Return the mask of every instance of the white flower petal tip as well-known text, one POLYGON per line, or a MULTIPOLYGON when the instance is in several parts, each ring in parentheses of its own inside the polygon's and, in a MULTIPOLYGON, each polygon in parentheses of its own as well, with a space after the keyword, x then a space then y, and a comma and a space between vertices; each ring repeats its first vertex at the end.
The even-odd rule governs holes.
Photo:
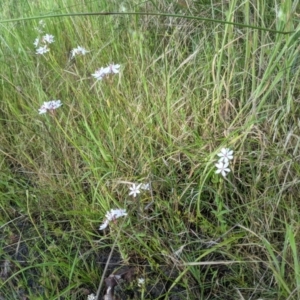
POLYGON ((103 230, 108 227, 109 221, 107 220, 105 220, 103 224, 100 225, 99 230, 103 230))
POLYGON ((221 158, 219 158, 219 162, 223 162, 226 163, 233 159, 233 150, 231 150, 228 148, 222 148, 220 152, 220 153, 216 154, 221 158))
POLYGON ((215 173, 219 174, 220 172, 224 178, 227 174, 228 172, 229 174, 230 170, 228 167, 229 163, 227 162, 220 161, 216 164, 214 165, 217 167, 217 171, 215 173))
POLYGON ((139 195, 142 184, 137 184, 139 185, 134 184, 128 189, 130 189, 129 196, 132 195, 134 197, 138 196, 137 195, 138 193, 139 195))
POLYGON ((99 230, 103 230, 108 227, 109 223, 110 222, 116 220, 118 218, 123 216, 127 216, 126 209, 112 209, 106 213, 104 222, 100 225, 99 230))
POLYGON ((48 112, 49 110, 52 114, 53 112, 53 111, 62 105, 61 100, 50 100, 52 101, 44 102, 44 103, 39 110, 39 114, 43 114, 48 112))
POLYGON ((94 74, 91 75, 97 80, 101 80, 106 76, 110 74, 116 74, 120 72, 120 65, 118 64, 110 64, 109 66, 104 68, 102 66, 100 69, 96 70, 94 74))

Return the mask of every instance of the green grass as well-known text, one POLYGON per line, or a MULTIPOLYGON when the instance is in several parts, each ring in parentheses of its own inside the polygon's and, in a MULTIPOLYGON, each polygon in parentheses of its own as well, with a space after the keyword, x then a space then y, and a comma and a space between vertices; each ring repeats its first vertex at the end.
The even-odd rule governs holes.
POLYGON ((300 158, 299 153, 299 84, 298 1, 287 0, 277 6, 271 0, 256 1, 178 1, 81 1, 65 0, 60 2, 50 1, 0 2, 1 20, 22 19, 18 21, 1 23, 0 52, 1 71, 0 108, 0 299, 86 299, 91 292, 103 297, 106 291, 105 281, 112 273, 123 275, 114 290, 123 299, 269 299, 288 300, 300 298, 299 231, 300 158), (36 27, 43 16, 89 12, 122 11, 179 14, 244 24, 251 27, 168 16, 146 15, 117 15, 46 17, 45 32, 55 36, 50 52, 42 56, 36 55, 33 43, 38 34, 36 27), (234 159, 230 165, 231 172, 224 178, 215 172, 218 153, 223 146, 234 150, 234 159), (91 74, 110 63, 121 63, 121 73, 97 83, 91 74), (129 216, 119 219, 104 231, 97 230, 111 208, 125 208, 129 216), (59 98, 63 104, 54 114, 39 115, 38 110, 43 102, 59 98), (128 195, 130 183, 151 182, 152 190, 135 198, 128 195), (70 50, 79 45, 85 47, 90 53, 70 60, 70 50), (295 33, 283 34, 255 29, 250 26, 295 33), (144 287, 138 287, 137 278, 146 278, 144 287), (41 18, 23 20, 35 16, 41 18))

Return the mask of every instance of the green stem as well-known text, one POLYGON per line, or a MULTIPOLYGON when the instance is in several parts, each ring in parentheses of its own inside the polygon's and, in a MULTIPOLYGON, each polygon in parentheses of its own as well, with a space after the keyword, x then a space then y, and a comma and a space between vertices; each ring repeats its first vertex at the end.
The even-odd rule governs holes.
POLYGON ((65 17, 88 16, 109 16, 114 15, 119 16, 130 15, 145 15, 150 16, 171 17, 176 18, 191 19, 200 21, 215 22, 213 23, 227 24, 246 28, 250 28, 262 31, 271 32, 281 34, 288 34, 296 32, 294 31, 280 31, 251 25, 233 22, 216 19, 200 17, 187 15, 170 14, 166 13, 144 12, 85 12, 81 13, 73 13, 57 14, 42 16, 37 16, 22 18, 11 19, 5 20, 0 21, 0 23, 6 23, 20 21, 24 21, 37 19, 41 19, 57 17, 65 17))

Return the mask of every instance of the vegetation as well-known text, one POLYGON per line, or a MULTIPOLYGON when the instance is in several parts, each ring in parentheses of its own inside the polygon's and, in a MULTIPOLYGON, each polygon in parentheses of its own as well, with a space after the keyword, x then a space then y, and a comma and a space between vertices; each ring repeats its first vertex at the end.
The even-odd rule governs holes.
POLYGON ((0 175, 0 299, 86 299, 93 293, 102 299, 110 285, 119 299, 286 299, 300 299, 299 228, 300 161, 299 24, 299 6, 297 0, 275 1, 227 1, 185 0, 176 2, 165 0, 139 1, 46 0, 42 1, 1 1, 1 34, 0 175), (233 160, 229 163, 230 172, 225 176, 216 173, 217 155, 223 147, 233 150, 233 160), (34 40, 44 34, 54 35, 54 41, 46 54, 36 54, 34 40), (97 80, 92 76, 97 69, 113 64, 120 64, 120 72, 97 80), (98 230, 110 209, 126 209, 127 215, 110 222, 106 229, 98 230), (39 114, 38 110, 44 102, 59 99, 63 105, 45 114, 39 114), (119 15, 56 16, 84 12, 112 12, 124 12, 119 15), (150 189, 135 195, 129 195, 132 184, 150 184, 150 189), (184 16, 192 16, 244 24, 250 27, 190 18, 184 16), (88 53, 72 57, 71 50, 78 46, 88 49, 88 53), (146 12, 164 13, 164 16, 143 14, 146 12), (2 22, 13 18, 19 21, 2 22), (128 15, 127 11, 141 14, 128 15))

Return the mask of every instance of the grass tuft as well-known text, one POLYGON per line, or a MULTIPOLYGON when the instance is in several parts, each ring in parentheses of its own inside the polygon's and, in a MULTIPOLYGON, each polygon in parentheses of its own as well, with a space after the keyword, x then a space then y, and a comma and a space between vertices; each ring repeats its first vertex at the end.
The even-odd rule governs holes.
POLYGON ((15 20, 1 23, 0 51, 1 55, 0 154, 0 299, 86 299, 93 293, 100 299, 171 299, 269 299, 288 300, 300 298, 299 231, 299 113, 298 1, 288 0, 281 4, 266 0, 258 2, 221 1, 217 4, 210 1, 109 1, 94 2, 66 0, 60 3, 41 1, 0 4, 1 20, 15 20), (224 147, 234 151, 228 166, 230 170, 226 177, 216 173, 217 155, 224 147), (37 55, 33 42, 47 33, 54 36, 55 42, 48 45, 50 52, 37 55), (124 208, 129 215, 111 221, 106 229, 99 230, 107 211, 124 208), (92 75, 97 69, 120 63, 120 73, 108 75, 98 82, 92 75), (60 99, 63 106, 39 115, 38 110, 44 102, 60 99), (134 197, 128 193, 132 184, 147 184, 151 186, 134 197), (89 53, 71 57, 71 50, 80 45, 89 53), (123 14, 77 15, 83 12, 114 12, 123 14))

